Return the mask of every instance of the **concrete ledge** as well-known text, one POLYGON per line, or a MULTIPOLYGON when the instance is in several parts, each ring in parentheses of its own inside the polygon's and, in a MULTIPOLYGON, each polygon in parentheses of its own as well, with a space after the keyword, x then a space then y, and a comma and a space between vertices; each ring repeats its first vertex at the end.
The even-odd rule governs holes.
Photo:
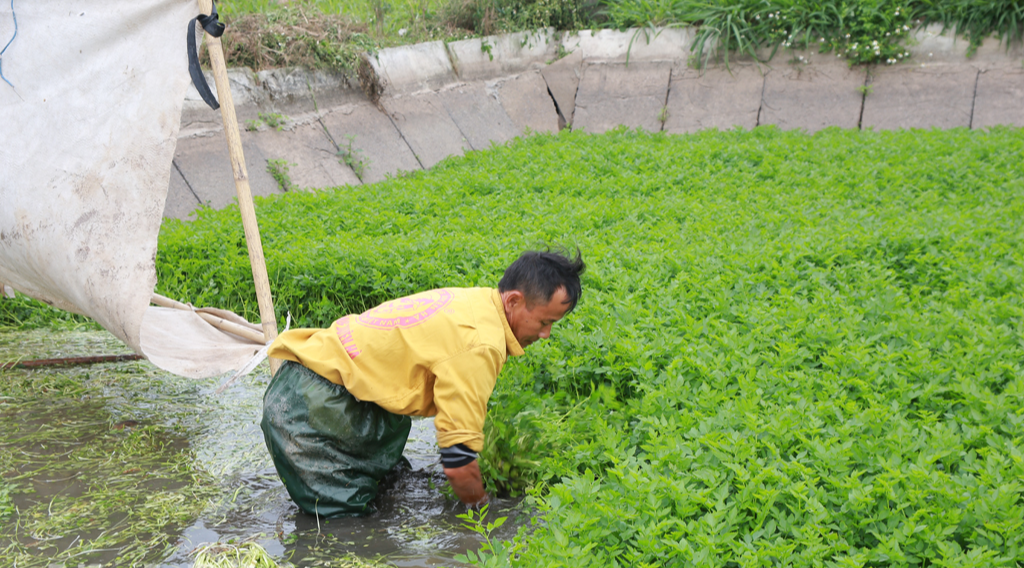
POLYGON ((559 118, 554 101, 547 91, 547 86, 540 72, 535 70, 521 74, 512 78, 495 82, 492 88, 497 94, 499 102, 511 120, 517 132, 525 134, 528 130, 534 132, 556 132, 560 130, 559 118))
POLYGON ((571 53, 579 52, 583 59, 589 62, 616 62, 637 61, 655 61, 684 62, 689 58, 690 48, 694 35, 692 28, 663 28, 653 33, 647 29, 634 29, 625 31, 609 30, 585 30, 573 35, 566 36, 562 41, 563 48, 571 53))
POLYGON ((665 110, 672 67, 671 62, 647 61, 636 61, 629 64, 615 62, 590 64, 585 67, 579 88, 572 128, 585 130, 591 133, 601 133, 621 125, 633 128, 640 127, 652 132, 659 132, 667 115, 665 110))
MULTIPOLYGON (((783 50, 769 64, 731 56, 729 70, 720 64, 699 70, 689 66, 694 30, 673 28, 652 34, 642 30, 520 33, 445 44, 438 42, 387 49, 365 56, 359 82, 346 75, 296 69, 275 69, 255 74, 246 69, 231 69, 228 76, 241 125, 267 111, 287 115, 286 128, 241 132, 253 194, 266 195, 282 191, 267 171, 267 160, 285 160, 294 185, 313 188, 372 183, 400 171, 428 168, 444 158, 506 141, 528 131, 556 131, 566 126, 596 133, 620 126, 676 133, 711 128, 753 128, 762 123, 812 132, 827 126, 878 128, 987 127, 1002 124, 1024 126, 1024 48, 988 40, 968 59, 968 42, 935 25, 915 31, 909 59, 896 65, 849 66, 844 58, 783 50), (368 99, 365 86, 385 89, 383 98, 368 99)), ((201 202, 220 208, 236 198, 219 112, 208 108, 192 87, 186 97, 164 216, 187 218, 201 202)))
POLYGON ((983 128, 998 125, 1024 126, 1024 69, 1019 65, 1009 67, 1001 67, 982 71, 979 75, 973 109, 971 128, 983 128))
POLYGON ((469 81, 511 76, 532 69, 538 69, 557 58, 561 38, 561 34, 556 35, 552 27, 532 32, 522 32, 498 36, 491 36, 448 43, 447 47, 455 72, 462 81, 469 81))
POLYGON ((403 97, 393 97, 382 100, 386 111, 416 157, 424 168, 429 168, 450 155, 461 155, 472 147, 449 115, 437 92, 426 92, 403 97))
POLYGON ((381 92, 390 95, 408 94, 428 90, 436 90, 458 81, 444 42, 435 41, 415 45, 383 49, 379 52, 366 58, 372 69, 381 92))
POLYGON ((869 74, 869 94, 865 97, 861 126, 865 128, 888 129, 913 128, 949 128, 970 126, 974 94, 978 79, 979 70, 968 63, 933 63, 912 65, 875 67, 869 74))
POLYGON ((412 171, 421 169, 421 165, 400 132, 393 124, 389 117, 368 101, 331 109, 321 120, 331 138, 340 149, 346 151, 351 146, 354 159, 359 165, 362 183, 374 183, 400 171, 412 171))
POLYGON ((282 160, 287 164, 289 177, 295 189, 334 187, 349 185, 360 185, 360 181, 351 168, 343 164, 338 154, 338 148, 318 120, 304 124, 296 125, 286 130, 280 130, 269 128, 254 133, 250 133, 250 137, 267 160, 282 160))
POLYGON ((507 141, 520 134, 498 100, 496 94, 484 84, 477 82, 457 86, 439 92, 439 96, 448 114, 473 149, 478 150, 486 149, 493 144, 499 144, 507 141))
POLYGON ((787 65, 777 65, 766 75, 759 124, 773 124, 782 129, 801 129, 812 133, 829 126, 838 126, 844 128, 858 128, 867 72, 865 68, 852 67, 827 54, 815 54, 804 52, 787 65))
MULTIPOLYGON (((175 150, 173 169, 179 170, 186 185, 199 202, 206 204, 216 209, 222 208, 236 200, 237 194, 228 148, 223 136, 210 136, 180 139, 175 150)), ((280 187, 267 171, 267 159, 249 133, 242 132, 242 144, 251 193, 255 196, 265 196, 281 193, 280 187)), ((180 216, 180 209, 175 211, 180 216)))
POLYGON ((352 103, 365 98, 360 89, 358 83, 351 78, 341 73, 305 69, 293 67, 261 71, 255 75, 265 93, 264 106, 271 106, 274 111, 288 113, 306 113, 352 103))
MULTIPOLYGON (((240 124, 257 117, 260 105, 266 100, 266 95, 260 87, 255 74, 249 68, 235 68, 227 70, 232 99, 235 106, 237 119, 240 124)), ((193 130, 212 127, 220 128, 221 122, 220 110, 211 109, 202 99, 194 85, 190 82, 186 94, 182 111, 181 130, 186 134, 193 130)), ((203 71, 211 91, 218 100, 220 99, 212 71, 203 71)))
POLYGON ((764 74, 767 70, 751 61, 732 61, 728 70, 723 67, 714 67, 699 71, 684 65, 675 67, 672 72, 667 109, 667 118, 664 129, 668 133, 686 133, 708 128, 725 130, 737 127, 752 129, 757 126, 765 79, 764 74))
POLYGON ((551 97, 555 103, 560 129, 573 122, 575 107, 575 102, 582 73, 583 61, 582 54, 577 52, 566 56, 541 69, 541 73, 551 97))

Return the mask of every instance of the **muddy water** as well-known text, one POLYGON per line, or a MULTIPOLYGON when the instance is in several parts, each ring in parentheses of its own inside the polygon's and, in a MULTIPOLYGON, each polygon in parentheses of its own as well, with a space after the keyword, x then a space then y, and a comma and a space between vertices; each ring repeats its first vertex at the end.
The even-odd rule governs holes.
MULTIPOLYGON (((0 557, 15 559, 18 566, 141 564, 192 567, 195 551, 206 544, 257 541, 282 565, 354 566, 364 562, 408 567, 454 566, 453 555, 480 547, 480 539, 455 516, 466 511, 450 494, 438 461, 432 420, 415 418, 405 455, 410 465, 395 472, 387 481, 370 517, 326 520, 303 514, 290 500, 265 450, 259 425, 262 394, 269 380, 267 366, 218 395, 214 391, 223 379, 194 380, 171 376, 142 361, 58 369, 0 371, 0 476, 0 557)), ((22 359, 117 354, 128 351, 106 332, 79 332, 10 332, 0 334, 0 362, 22 359)), ((520 502, 498 500, 490 514, 510 519, 494 536, 507 539, 529 518, 520 502)))

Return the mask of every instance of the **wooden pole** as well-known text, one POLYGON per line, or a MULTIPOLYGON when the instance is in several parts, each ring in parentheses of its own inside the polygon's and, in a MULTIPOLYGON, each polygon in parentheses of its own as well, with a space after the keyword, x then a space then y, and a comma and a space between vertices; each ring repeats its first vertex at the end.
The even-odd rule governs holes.
MULTIPOLYGON (((206 41, 216 85, 225 134, 227 139, 238 199, 257 296, 258 303, 265 341, 269 342, 277 337, 277 325, 261 241, 245 164, 243 151, 220 38, 205 34, 206 41)), ((198 0, 201 13, 208 15, 212 12, 212 0, 198 0)), ((275 374, 282 362, 277 359, 270 359, 271 374, 275 374)))

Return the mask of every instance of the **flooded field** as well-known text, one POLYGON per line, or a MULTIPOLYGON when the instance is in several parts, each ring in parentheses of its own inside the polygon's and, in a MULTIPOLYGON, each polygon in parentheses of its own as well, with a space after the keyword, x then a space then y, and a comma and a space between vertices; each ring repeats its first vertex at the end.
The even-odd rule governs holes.
MULTIPOLYGON (((454 555, 479 547, 480 539, 455 516, 466 511, 449 491, 438 458, 431 419, 415 419, 405 454, 410 466, 392 474, 368 518, 324 520, 304 514, 291 502, 272 465, 259 428, 263 392, 269 380, 266 364, 219 395, 213 393, 223 379, 191 380, 168 374, 143 361, 0 371, 0 555, 5 566, 192 566, 197 552, 212 544, 231 545, 258 542, 281 566, 455 566, 454 555)), ((0 333, 0 363, 32 359, 124 354, 130 351, 105 331, 55 332, 43 331, 0 333)), ((510 518, 495 536, 508 539, 529 518, 517 501, 497 501, 490 515, 510 518)))

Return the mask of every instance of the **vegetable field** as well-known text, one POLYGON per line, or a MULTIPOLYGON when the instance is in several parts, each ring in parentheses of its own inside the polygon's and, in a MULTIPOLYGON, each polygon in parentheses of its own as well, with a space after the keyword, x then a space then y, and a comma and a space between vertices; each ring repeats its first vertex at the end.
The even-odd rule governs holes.
MULTIPOLYGON (((542 520, 482 562, 553 566, 1017 566, 1024 563, 1024 372, 1024 252, 1024 140, 1019 129, 886 132, 826 130, 813 135, 761 128, 673 137, 622 130, 599 136, 571 133, 534 136, 374 185, 264 199, 257 204, 280 322, 289 311, 295 326, 321 326, 395 296, 431 287, 495 285, 504 267, 523 250, 549 243, 580 247, 588 264, 582 301, 546 341, 506 366, 492 401, 483 463, 492 491, 529 493, 542 520)), ((238 210, 201 211, 195 223, 168 221, 161 235, 158 292, 177 298, 257 314, 238 210)))

